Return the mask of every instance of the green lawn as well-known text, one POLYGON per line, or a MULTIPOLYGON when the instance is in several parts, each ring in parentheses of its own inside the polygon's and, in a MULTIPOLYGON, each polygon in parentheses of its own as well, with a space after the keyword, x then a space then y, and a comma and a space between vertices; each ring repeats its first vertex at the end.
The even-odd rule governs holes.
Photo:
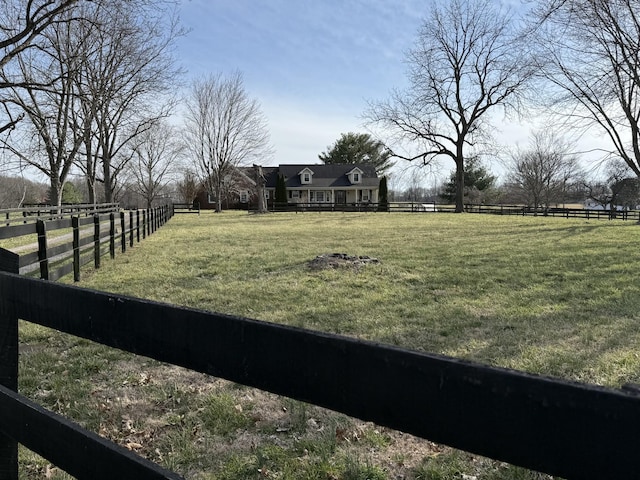
MULTIPOLYGON (((206 214, 177 216, 147 239, 113 261, 105 260, 100 271, 83 270, 81 286, 358 337, 543 374, 613 386, 640 381, 640 360, 637 353, 640 284, 634 277, 640 266, 640 227, 634 223, 484 215, 344 213, 271 214, 262 216, 233 212, 206 214), (336 252, 377 257, 381 263, 357 268, 313 270, 306 264, 318 255, 336 252)), ((341 479, 458 479, 465 475, 483 479, 536 479, 549 477, 458 452, 310 406, 112 350, 37 327, 23 325, 20 389, 40 402, 190 478, 239 480, 244 478, 341 479)), ((21 473, 31 478, 45 470, 43 462, 22 451, 21 473)))
POLYGON ((414 349, 440 353, 540 373, 611 385, 640 380, 640 360, 635 352, 640 333, 636 326, 640 310, 640 284, 634 274, 640 270, 640 228, 634 223, 482 215, 342 214, 282 214, 262 216, 228 213, 176 216, 156 234, 97 273, 86 272, 83 286, 264 320, 366 338, 414 349), (382 263, 355 269, 310 270, 306 263, 319 254, 336 252, 376 257, 382 263))

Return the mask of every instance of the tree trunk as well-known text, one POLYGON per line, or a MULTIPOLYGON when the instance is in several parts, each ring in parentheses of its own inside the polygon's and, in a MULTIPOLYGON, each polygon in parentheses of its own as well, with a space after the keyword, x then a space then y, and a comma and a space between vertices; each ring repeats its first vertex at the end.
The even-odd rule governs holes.
MULTIPOLYGON (((217 213, 221 213, 222 211, 222 181, 218 178, 216 184, 216 205, 215 212, 217 213)), ((218 173, 218 176, 220 176, 220 173, 218 173)))
POLYGON ((254 164, 253 166, 256 180, 257 193, 258 201, 258 213, 267 213, 268 209, 266 204, 265 191, 266 180, 263 174, 262 167, 254 164))
POLYGON ((62 195, 63 185, 60 181, 56 174, 50 178, 50 184, 51 187, 50 192, 50 197, 49 201, 52 206, 56 206, 59 212, 62 202, 62 195))
POLYGON ((103 169, 104 189, 104 193, 105 203, 113 203, 113 187, 112 183, 111 172, 110 159, 104 157, 103 162, 103 169))
POLYGON ((93 180, 89 177, 86 178, 86 179, 88 191, 88 203, 91 204, 96 205, 96 201, 95 184, 93 180))
POLYGON ((457 147, 456 170, 456 192, 455 213, 462 213, 464 210, 464 158, 462 152, 462 147, 461 145, 457 147))

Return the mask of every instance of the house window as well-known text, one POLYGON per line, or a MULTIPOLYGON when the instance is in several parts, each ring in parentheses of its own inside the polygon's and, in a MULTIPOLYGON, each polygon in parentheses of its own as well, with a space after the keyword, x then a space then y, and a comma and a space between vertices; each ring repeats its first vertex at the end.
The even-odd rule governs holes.
POLYGON ((324 202, 325 200, 325 192, 323 191, 317 191, 319 192, 315 192, 315 201, 318 202, 324 202))
POLYGON ((270 199, 270 190, 265 190, 265 199, 268 200, 270 199))
POLYGON ((362 193, 362 201, 365 202, 369 201, 370 199, 370 191, 368 190, 363 190, 362 193))
POLYGON ((247 203, 248 201, 248 193, 246 192, 241 192, 240 195, 240 202, 243 203, 247 203))
POLYGON ((301 184, 310 184, 312 183, 312 179, 313 173, 310 169, 306 168, 299 174, 300 176, 300 180, 301 184))
POLYGON ((299 198, 299 191, 295 190, 291 191, 289 191, 289 198, 299 198))
POLYGON ((359 173, 353 173, 353 182, 355 183, 359 183, 360 181, 360 177, 359 173))

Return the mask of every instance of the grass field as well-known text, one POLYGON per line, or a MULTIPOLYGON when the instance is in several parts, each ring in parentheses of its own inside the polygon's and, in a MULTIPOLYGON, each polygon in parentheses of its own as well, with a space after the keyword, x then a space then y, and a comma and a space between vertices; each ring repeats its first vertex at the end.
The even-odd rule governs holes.
MULTIPOLYGON (((358 337, 538 373, 611 386, 640 381, 639 335, 640 287, 635 274, 640 268, 640 227, 633 223, 483 215, 335 213, 254 215, 231 213, 176 216, 154 235, 97 271, 84 270, 81 286, 358 337), (317 255, 336 252, 377 257, 379 265, 314 271, 307 266, 317 255)), ((33 326, 23 326, 20 389, 42 403, 191 478, 446 479, 462 478, 462 474, 480 479, 547 477, 440 447, 313 407, 114 351, 33 326)), ((21 473, 36 478, 48 465, 23 451, 21 473)))

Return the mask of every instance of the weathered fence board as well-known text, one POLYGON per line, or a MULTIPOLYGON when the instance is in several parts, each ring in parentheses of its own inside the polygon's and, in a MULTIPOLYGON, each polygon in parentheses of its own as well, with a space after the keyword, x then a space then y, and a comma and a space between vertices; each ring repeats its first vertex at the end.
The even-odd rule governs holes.
MULTIPOLYGON (((77 478, 90 480, 135 479, 153 480, 158 479, 180 479, 181 477, 91 432, 85 430, 61 416, 48 411, 8 388, 0 386, 0 431, 4 432, 34 452, 52 461, 55 465, 77 478), (80 457, 89 461, 78 461, 80 457)), ((0 470, 0 478, 8 478, 3 476, 0 470)))
POLYGON ((34 223, 30 223, 32 224, 19 225, 3 226, 0 230, 0 239, 4 239, 16 237, 24 235, 35 234, 36 232, 36 228, 34 223))
POLYGON ((640 397, 621 391, 552 379, 470 363, 442 356, 409 351, 358 340, 218 314, 169 306, 153 302, 50 283, 7 274, 0 274, 0 290, 4 291, 2 302, 12 302, 21 318, 118 348, 315 404, 461 449, 566 478, 630 478, 640 473, 640 456, 636 453, 640 435, 640 397))

